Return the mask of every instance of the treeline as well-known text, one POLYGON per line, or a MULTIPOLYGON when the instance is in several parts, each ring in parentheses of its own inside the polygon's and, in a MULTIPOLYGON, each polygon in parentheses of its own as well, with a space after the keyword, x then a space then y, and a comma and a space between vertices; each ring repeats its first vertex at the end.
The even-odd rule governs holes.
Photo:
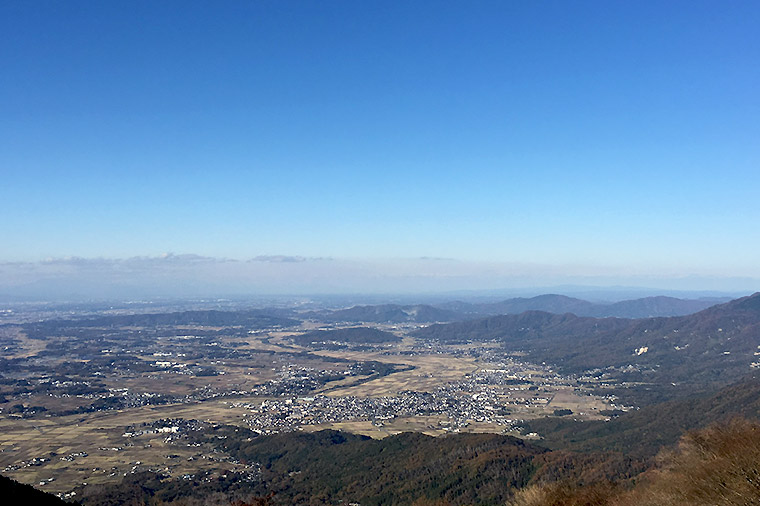
POLYGON ((576 454, 571 452, 553 452, 513 437, 491 434, 459 434, 436 438, 417 433, 405 433, 379 440, 333 431, 287 433, 270 436, 258 436, 242 428, 221 426, 206 432, 197 432, 191 442, 213 447, 245 464, 261 463, 261 479, 249 481, 227 472, 225 477, 207 481, 197 476, 190 480, 178 479, 166 480, 153 476, 127 477, 120 484, 112 486, 85 487, 78 495, 86 506, 99 506, 125 504, 158 504, 225 496, 230 500, 249 501, 251 497, 268 497, 268 505, 305 504, 311 505, 359 503, 363 505, 403 505, 441 501, 453 505, 502 505, 513 496, 515 491, 535 483, 563 479, 578 483, 628 479, 646 469, 643 461, 635 461, 617 453, 576 454))
POLYGON ((370 344, 390 343, 402 341, 400 337, 392 333, 369 327, 351 327, 347 328, 324 330, 318 330, 291 337, 295 342, 302 346, 309 346, 313 343, 320 343, 334 341, 347 343, 370 344))
POLYGON ((59 335, 65 329, 92 327, 148 327, 163 326, 196 325, 217 327, 244 326, 253 328, 286 327, 297 325, 300 321, 290 318, 269 315, 259 310, 237 311, 197 310, 166 313, 152 313, 102 316, 90 318, 71 320, 51 320, 27 324, 23 326, 28 336, 34 338, 42 338, 51 335, 59 335))

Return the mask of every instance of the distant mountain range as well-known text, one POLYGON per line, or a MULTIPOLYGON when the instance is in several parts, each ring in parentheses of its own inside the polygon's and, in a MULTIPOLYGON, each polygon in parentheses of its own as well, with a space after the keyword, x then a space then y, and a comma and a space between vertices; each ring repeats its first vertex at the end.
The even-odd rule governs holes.
POLYGON ((710 298, 706 299, 681 299, 664 296, 658 296, 622 301, 611 304, 599 304, 580 299, 554 294, 547 294, 529 298, 512 298, 500 302, 475 304, 458 301, 439 305, 438 307, 467 315, 483 315, 518 314, 527 311, 535 310, 558 314, 571 313, 577 316, 635 318, 645 318, 663 316, 680 316, 694 313, 731 299, 710 298))
POLYGON ((566 372, 607 375, 650 386, 667 398, 669 393, 725 384, 739 379, 760 365, 760 330, 760 292, 686 316, 634 319, 580 317, 569 313, 556 314, 540 311, 528 311, 518 315, 502 315, 468 321, 434 325, 418 330, 414 335, 421 338, 450 342, 482 341, 493 340, 500 341, 506 349, 525 351, 529 360, 554 364, 566 372))
POLYGON ((358 305, 350 308, 337 310, 305 313, 300 316, 330 322, 395 323, 416 323, 449 322, 473 319, 483 316, 506 314, 516 314, 534 310, 558 314, 572 313, 577 316, 633 318, 645 318, 661 316, 680 316, 694 313, 730 299, 681 299, 663 296, 649 297, 608 304, 593 303, 585 300, 554 294, 548 294, 530 298, 514 298, 492 303, 470 303, 458 301, 433 305, 404 305, 394 304, 372 305, 358 305))

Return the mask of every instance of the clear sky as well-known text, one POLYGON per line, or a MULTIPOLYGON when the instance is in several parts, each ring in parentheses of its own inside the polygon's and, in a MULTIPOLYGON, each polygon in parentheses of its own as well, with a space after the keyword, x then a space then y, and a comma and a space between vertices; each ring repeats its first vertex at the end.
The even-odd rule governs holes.
POLYGON ((760 276, 760 3, 756 1, 334 1, 117 1, 0 2, 0 261, 33 263, 48 258, 104 258, 157 257, 166 252, 243 260, 266 255, 368 259, 440 257, 466 262, 617 268, 650 275, 760 276))

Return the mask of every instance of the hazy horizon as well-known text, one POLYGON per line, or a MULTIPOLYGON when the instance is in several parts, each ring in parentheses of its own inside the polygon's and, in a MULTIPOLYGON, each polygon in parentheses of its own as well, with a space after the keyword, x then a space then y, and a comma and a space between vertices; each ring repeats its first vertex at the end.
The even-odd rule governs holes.
POLYGON ((556 266, 533 264, 470 262, 444 258, 369 259, 315 258, 277 255, 255 257, 243 260, 186 255, 167 254, 155 257, 136 257, 124 259, 86 258, 50 259, 38 262, 0 262, 0 299, 9 297, 59 300, 68 298, 117 299, 164 297, 183 297, 358 294, 371 295, 441 296, 458 293, 476 295, 490 292, 507 295, 541 294, 550 291, 567 294, 597 292, 600 299, 610 298, 604 292, 638 294, 642 296, 668 294, 690 296, 709 295, 744 295, 753 293, 760 284, 757 278, 717 275, 710 273, 684 275, 660 273, 623 267, 590 265, 556 266))

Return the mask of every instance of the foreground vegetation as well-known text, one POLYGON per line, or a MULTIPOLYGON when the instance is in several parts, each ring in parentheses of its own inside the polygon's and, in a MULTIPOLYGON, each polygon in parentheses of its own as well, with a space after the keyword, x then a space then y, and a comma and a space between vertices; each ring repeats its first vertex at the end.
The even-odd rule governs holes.
POLYGON ((510 437, 482 434, 434 438, 418 434, 405 434, 379 441, 329 430, 314 434, 286 434, 256 438, 229 426, 198 435, 198 441, 220 441, 219 449, 241 457, 261 460, 263 474, 254 480, 230 473, 212 480, 200 475, 189 479, 166 479, 157 474, 141 473, 127 476, 119 484, 82 487, 77 498, 86 506, 107 505, 307 504, 311 505, 334 504, 444 506, 477 505, 538 506, 626 506, 711 505, 736 506, 760 503, 760 422, 737 418, 685 434, 677 445, 662 450, 655 460, 644 463, 608 453, 586 454, 562 451, 551 452, 510 437))
POLYGON ((634 488, 628 489, 622 485, 606 482, 594 483, 582 486, 567 481, 532 485, 518 492, 508 504, 512 506, 667 506, 671 505, 716 506, 746 506, 760 503, 760 424, 743 419, 735 419, 727 424, 716 424, 702 430, 689 433, 683 437, 675 449, 663 450, 657 467, 642 474, 634 488))

